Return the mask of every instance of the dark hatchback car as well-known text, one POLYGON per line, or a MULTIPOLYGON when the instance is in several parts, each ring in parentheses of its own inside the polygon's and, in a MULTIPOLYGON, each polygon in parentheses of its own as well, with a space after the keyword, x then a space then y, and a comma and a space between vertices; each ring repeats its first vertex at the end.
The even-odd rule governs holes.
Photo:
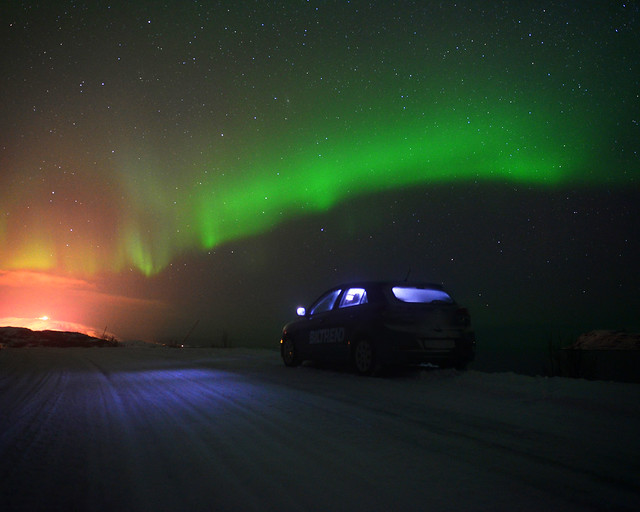
POLYGON ((444 367, 465 368, 475 355, 475 339, 468 310, 458 305, 440 285, 399 282, 357 282, 334 287, 319 297, 309 309, 299 308, 298 315, 304 317, 285 325, 281 341, 281 355, 286 366, 296 366, 306 360, 341 363, 351 362, 359 373, 367 375, 375 373, 384 366, 429 363, 444 367))

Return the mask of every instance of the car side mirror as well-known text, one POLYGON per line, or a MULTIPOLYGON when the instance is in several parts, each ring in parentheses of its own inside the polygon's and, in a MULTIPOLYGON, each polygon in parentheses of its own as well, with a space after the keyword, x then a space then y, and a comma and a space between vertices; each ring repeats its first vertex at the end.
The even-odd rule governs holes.
POLYGON ((296 311, 297 315, 302 317, 306 316, 306 309, 303 307, 298 307, 296 311))

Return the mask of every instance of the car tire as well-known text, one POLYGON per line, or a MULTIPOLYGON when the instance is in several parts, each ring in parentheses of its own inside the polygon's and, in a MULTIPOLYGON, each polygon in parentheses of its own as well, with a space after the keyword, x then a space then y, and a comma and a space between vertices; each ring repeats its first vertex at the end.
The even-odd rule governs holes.
POLYGON ((371 342, 365 339, 366 340, 361 340, 356 343, 353 354, 353 363, 357 372, 362 375, 374 375, 378 369, 376 356, 374 348, 371 342))
POLYGON ((282 343, 282 347, 281 354, 284 364, 289 367, 294 367, 300 365, 301 361, 296 347, 294 342, 290 338, 285 338, 282 343))

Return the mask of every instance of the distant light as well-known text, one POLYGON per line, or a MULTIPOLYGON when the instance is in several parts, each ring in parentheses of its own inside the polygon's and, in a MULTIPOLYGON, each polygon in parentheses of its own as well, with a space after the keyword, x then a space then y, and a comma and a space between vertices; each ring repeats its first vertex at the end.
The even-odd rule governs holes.
POLYGON ((298 307, 296 311, 298 316, 305 316, 306 314, 306 309, 303 307, 298 307))

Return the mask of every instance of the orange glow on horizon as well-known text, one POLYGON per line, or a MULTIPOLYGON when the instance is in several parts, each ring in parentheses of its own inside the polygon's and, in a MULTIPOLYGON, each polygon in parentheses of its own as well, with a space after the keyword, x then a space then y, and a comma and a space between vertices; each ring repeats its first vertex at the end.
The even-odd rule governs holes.
MULTIPOLYGON (((171 310, 163 301, 152 298, 124 295, 119 282, 110 275, 80 278, 64 274, 26 270, 0 270, 0 326, 24 327, 35 331, 50 330, 82 333, 99 338, 114 337, 119 340, 151 340, 159 334, 163 334, 163 324, 157 319, 165 320, 171 316, 171 310)), ((125 291, 131 293, 130 288, 125 291)))
POLYGON ((87 317, 87 294, 95 290, 92 284, 84 280, 42 272, 17 270, 15 271, 0 271, 0 325, 26 328, 36 331, 48 330, 78 332, 92 336, 99 336, 103 333, 85 324, 87 317))

